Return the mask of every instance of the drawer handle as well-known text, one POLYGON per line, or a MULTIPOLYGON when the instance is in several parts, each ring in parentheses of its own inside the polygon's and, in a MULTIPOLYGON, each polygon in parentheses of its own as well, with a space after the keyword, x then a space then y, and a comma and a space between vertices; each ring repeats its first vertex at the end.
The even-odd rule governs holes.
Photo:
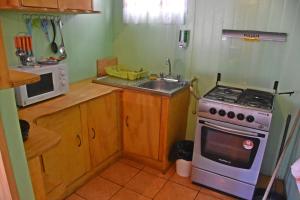
POLYGON ((96 135, 95 129, 93 127, 92 130, 92 134, 93 132, 92 139, 95 139, 96 135))
POLYGON ((126 127, 129 127, 129 121, 128 123, 129 117, 127 114, 125 122, 126 123, 126 127))
POLYGON ((82 143, 82 142, 81 138, 79 134, 78 133, 76 137, 79 141, 78 147, 81 147, 82 143))

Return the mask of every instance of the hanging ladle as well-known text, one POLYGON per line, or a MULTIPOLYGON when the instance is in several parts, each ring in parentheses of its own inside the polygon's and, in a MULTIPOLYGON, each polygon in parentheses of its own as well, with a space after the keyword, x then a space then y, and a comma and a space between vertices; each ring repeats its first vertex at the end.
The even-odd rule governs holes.
POLYGON ((51 49, 53 53, 57 53, 58 51, 58 47, 55 41, 56 37, 56 32, 55 23, 53 19, 50 20, 53 30, 53 39, 51 43, 51 49))
POLYGON ((59 30, 61 37, 61 43, 58 49, 59 53, 60 53, 60 57, 62 60, 67 58, 66 50, 65 49, 63 37, 62 30, 63 25, 61 20, 60 18, 57 22, 59 29, 59 30))

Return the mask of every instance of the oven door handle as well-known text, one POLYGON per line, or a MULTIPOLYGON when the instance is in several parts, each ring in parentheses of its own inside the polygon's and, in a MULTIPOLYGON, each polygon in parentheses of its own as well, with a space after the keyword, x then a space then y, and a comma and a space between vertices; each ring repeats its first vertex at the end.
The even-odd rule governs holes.
POLYGON ((256 137, 265 137, 264 134, 255 133, 251 132, 242 131, 234 129, 228 128, 213 124, 208 122, 204 122, 204 126, 221 131, 226 132, 230 134, 241 135, 256 137))

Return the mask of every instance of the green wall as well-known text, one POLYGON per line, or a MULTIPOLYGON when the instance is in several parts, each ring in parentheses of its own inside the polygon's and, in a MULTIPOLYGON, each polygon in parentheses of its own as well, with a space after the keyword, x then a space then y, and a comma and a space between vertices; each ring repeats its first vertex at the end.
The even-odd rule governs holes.
MULTIPOLYGON (((96 62, 97 58, 108 56, 112 55, 112 41, 111 0, 94 0, 94 6, 96 10, 101 10, 102 14, 66 15, 61 16, 64 22, 63 32, 68 58, 65 62, 69 65, 70 81, 72 82, 94 76, 96 75, 96 62)), ((3 120, 11 159, 21 200, 33 200, 34 198, 31 185, 20 131, 18 125, 17 109, 15 105, 15 101, 14 94, 12 89, 0 91, 0 110, 3 120)), ((15 53, 13 38, 16 34, 26 32, 26 29, 23 16, 24 13, 8 12, 0 12, 0 17, 4 31, 4 37, 8 60, 10 66, 20 65, 15 53)), ((36 58, 52 56, 49 49, 49 43, 37 24, 33 31, 33 45, 36 58)), ((57 43, 60 43, 58 38, 57 43)))
MULTIPOLYGON (((130 24, 123 24, 122 19, 122 0, 115 0, 113 7, 113 54, 118 57, 121 63, 133 67, 142 66, 152 72, 167 72, 167 68, 164 64, 165 57, 169 57, 173 60, 174 74, 179 73, 189 79, 195 76, 199 79, 198 90, 201 95, 214 86, 217 72, 222 72, 222 81, 238 85, 259 88, 272 89, 275 80, 280 80, 279 91, 286 91, 295 90, 296 94, 292 97, 284 96, 276 97, 274 116, 262 168, 263 174, 271 174, 274 168, 275 162, 283 132, 284 123, 288 113, 294 114, 299 107, 299 93, 300 89, 299 68, 300 59, 299 55, 300 49, 300 2, 296 0, 275 1, 267 0, 252 0, 248 1, 234 0, 190 0, 186 25, 130 24), (248 42, 231 39, 221 41, 221 29, 245 29, 288 33, 288 42, 284 43, 268 42, 248 42), (189 48, 185 50, 179 49, 177 45, 178 31, 181 28, 191 29, 191 42, 189 48)), ((192 98, 190 106, 187 133, 187 139, 193 139, 196 119, 191 112, 194 108, 196 103, 192 98)), ((289 171, 289 162, 293 149, 290 148, 280 172, 280 177, 284 179, 289 171)), ((296 185, 289 180, 288 185, 296 185)), ((299 199, 298 195, 290 199, 299 199)))
POLYGON ((33 200, 34 196, 30 180, 30 176, 28 172, 28 168, 26 158, 24 151, 24 148, 20 131, 17 118, 18 118, 17 114, 17 110, 15 105, 15 101, 14 94, 12 88, 7 90, 0 90, 0 111, 3 122, 5 132, 10 156, 13 169, 16 180, 17 186, 21 200, 33 200))

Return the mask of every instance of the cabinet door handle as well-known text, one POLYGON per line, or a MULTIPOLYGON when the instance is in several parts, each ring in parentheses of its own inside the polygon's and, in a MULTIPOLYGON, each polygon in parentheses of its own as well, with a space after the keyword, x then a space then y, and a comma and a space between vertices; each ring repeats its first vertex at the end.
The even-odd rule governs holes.
POLYGON ((96 135, 95 129, 93 127, 92 130, 92 134, 93 132, 92 139, 95 139, 96 135))
POLYGON ((126 127, 129 127, 129 122, 128 124, 129 116, 127 114, 125 122, 126 123, 126 127))
POLYGON ((82 143, 82 142, 81 138, 79 134, 77 134, 76 138, 77 138, 79 142, 80 143, 76 146, 81 147, 82 143))

